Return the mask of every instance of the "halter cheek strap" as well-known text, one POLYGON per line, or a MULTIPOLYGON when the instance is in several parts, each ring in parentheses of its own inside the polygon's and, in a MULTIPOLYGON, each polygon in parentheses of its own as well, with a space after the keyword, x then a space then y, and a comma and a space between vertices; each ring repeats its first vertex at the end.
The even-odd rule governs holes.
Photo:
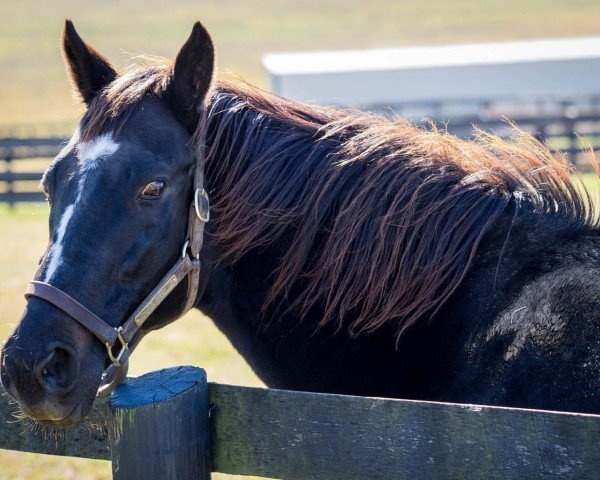
POLYGON ((191 289, 198 287, 191 277, 192 273, 200 271, 199 259, 192 259, 186 254, 165 275, 153 290, 120 327, 112 327, 72 297, 61 290, 45 282, 31 281, 25 293, 25 297, 35 296, 44 300, 66 313, 92 333, 106 346, 109 359, 118 367, 127 360, 131 351, 129 344, 134 338, 146 320, 172 291, 186 276, 190 274, 186 303, 180 314, 184 313, 192 307, 195 294, 191 289), (118 352, 114 353, 115 347, 119 348, 118 352))
POLYGON ((26 299, 32 296, 40 298, 60 309, 97 337, 106 347, 111 364, 103 373, 103 382, 98 393, 101 397, 107 395, 125 378, 128 359, 132 350, 130 346, 133 340, 139 340, 141 334, 140 329, 149 317, 184 278, 188 277, 188 285, 186 299, 179 317, 192 308, 196 299, 199 285, 201 267, 199 257, 203 242, 205 224, 210 219, 209 197, 203 187, 204 179, 204 153, 202 147, 195 167, 194 183, 194 199, 189 211, 187 236, 182 248, 181 257, 175 264, 162 278, 156 286, 121 326, 114 327, 107 323, 65 292, 45 282, 31 281, 25 293, 26 299))
POLYGON ((59 289, 47 283, 36 281, 31 281, 25 293, 25 297, 35 296, 43 299, 52 304, 69 315, 94 334, 101 342, 105 343, 114 344, 117 339, 117 334, 114 328, 110 326, 80 303, 59 289))

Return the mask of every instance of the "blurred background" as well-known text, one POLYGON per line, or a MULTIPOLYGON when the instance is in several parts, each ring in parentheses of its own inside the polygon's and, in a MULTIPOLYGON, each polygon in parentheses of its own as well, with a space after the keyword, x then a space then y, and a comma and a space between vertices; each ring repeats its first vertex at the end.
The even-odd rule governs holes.
MULTIPOLYGON (((425 116, 449 121, 449 128, 466 135, 471 123, 502 130, 497 120, 506 114, 531 131, 549 139, 552 147, 567 151, 575 164, 580 161, 575 151, 583 142, 600 145, 600 89, 598 52, 594 50, 598 38, 579 43, 544 43, 530 50, 531 43, 519 43, 493 49, 455 49, 396 50, 405 47, 600 36, 600 0, 411 0, 393 1, 321 0, 277 1, 162 1, 154 0, 19 2, 1 0, 2 24, 0 31, 0 338, 7 338, 24 308, 23 291, 47 242, 47 207, 37 190, 40 173, 73 129, 84 108, 71 94, 59 48, 59 36, 65 18, 72 18, 81 36, 118 66, 130 64, 140 53, 172 58, 189 35, 193 21, 200 19, 212 34, 218 53, 219 78, 236 78, 301 99, 373 109, 389 114, 400 113, 420 122, 425 116), (412 98, 392 95, 408 74, 430 79, 459 78, 469 72, 487 72, 490 85, 504 77, 513 90, 501 97, 478 95, 459 101, 456 93, 412 98), (535 70, 536 55, 548 59, 554 50, 567 53, 540 76, 530 69, 516 73, 501 66, 491 72, 485 51, 496 51, 500 63, 510 63, 512 54, 522 52, 521 62, 530 62, 535 70), (368 52, 263 56, 267 53, 331 50, 378 49, 368 52), (565 76, 557 91, 535 95, 535 85, 553 85, 554 73, 565 76), (420 56, 407 74, 400 63, 420 56), (383 94, 374 99, 360 96, 367 88, 383 94), (531 88, 523 89, 523 79, 531 78, 531 88), (338 95, 329 95, 336 84, 341 89, 338 95), (575 56, 573 49, 586 52, 575 56), (509 82, 518 77, 522 83, 509 82)), ((130 373, 134 375, 171 365, 197 365, 207 369, 209 381, 260 386, 259 380, 207 318, 194 311, 171 326, 149 336, 133 356, 130 373)), ((111 479, 109 463, 0 451, 0 479, 111 479)), ((583 179, 592 185, 590 176, 583 179)))

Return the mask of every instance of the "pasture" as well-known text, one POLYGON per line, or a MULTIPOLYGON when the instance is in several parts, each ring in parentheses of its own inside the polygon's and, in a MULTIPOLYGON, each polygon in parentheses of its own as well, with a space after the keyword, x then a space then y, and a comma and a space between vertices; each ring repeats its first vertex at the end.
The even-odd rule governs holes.
POLYGON ((332 0, 321 2, 312 0, 271 2, 264 0, 245 2, 238 0, 228 2, 183 0, 175 3, 156 0, 141 3, 131 0, 96 3, 58 0, 50 3, 38 3, 35 8, 24 2, 3 2, 3 24, 0 35, 0 128, 20 126, 25 132, 32 127, 43 129, 58 125, 62 133, 68 133, 74 120, 81 112, 81 105, 71 96, 58 46, 59 35, 65 18, 72 18, 83 37, 119 66, 127 63, 131 57, 143 53, 171 57, 188 34, 194 19, 201 19, 212 34, 218 51, 219 76, 224 78, 233 73, 261 86, 266 86, 266 77, 260 64, 260 55, 275 51, 377 47, 592 35, 600 33, 598 18, 598 0, 487 0, 479 2, 460 0, 452 2, 433 0, 424 3, 417 0, 402 1, 374 0, 367 5, 357 0, 332 0))
MULTIPOLYGON (((377 0, 370 2, 368 12, 358 0, 317 2, 313 0, 270 2, 263 0, 252 2, 233 1, 226 4, 210 0, 201 3, 185 0, 176 4, 153 0, 141 4, 133 0, 103 2, 97 5, 59 0, 34 7, 24 2, 4 2, 3 7, 3 27, 0 31, 0 129, 44 130, 58 127, 62 134, 70 131, 82 107, 71 95, 58 48, 58 38, 65 17, 73 18, 83 36, 118 65, 126 64, 132 56, 144 52, 171 57, 189 32, 193 20, 200 18, 212 32, 218 49, 219 77, 226 78, 233 73, 261 86, 266 86, 259 56, 266 51, 374 47, 599 34, 598 0, 488 0, 480 2, 431 0, 425 4, 416 0, 400 2, 377 0)), ((130 374, 134 375, 172 365, 199 365, 207 371, 209 380, 240 385, 261 385, 259 380, 211 322, 197 312, 191 312, 184 318, 147 338, 132 357, 130 374)), ((48 207, 44 205, 20 205, 12 209, 0 204, 0 339, 6 338, 19 318, 25 304, 22 293, 36 268, 38 259, 46 245, 48 207)), ((0 479, 111 479, 110 465, 105 462, 27 454, 0 450, 0 479)), ((597 184, 589 175, 583 181, 598 195, 597 184)), ((232 478, 215 474, 213 478, 232 478)))

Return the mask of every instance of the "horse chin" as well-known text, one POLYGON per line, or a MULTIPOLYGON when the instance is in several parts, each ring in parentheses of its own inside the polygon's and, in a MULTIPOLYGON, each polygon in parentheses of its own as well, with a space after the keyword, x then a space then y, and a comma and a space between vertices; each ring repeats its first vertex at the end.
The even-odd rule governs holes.
POLYGON ((30 416, 25 413, 31 420, 37 424, 48 427, 64 427, 76 424, 82 421, 85 417, 87 413, 83 414, 82 413, 85 409, 81 408, 80 403, 69 413, 65 417, 58 419, 51 419, 46 416, 43 418, 38 418, 34 415, 30 416))
POLYGON ((22 413, 28 418, 37 424, 47 427, 64 427, 76 424, 81 422, 89 415, 96 397, 96 393, 100 384, 100 377, 98 381, 88 387, 77 395, 77 398, 69 399, 68 403, 63 400, 58 402, 56 398, 53 403, 47 402, 43 402, 32 409, 22 406, 22 413))

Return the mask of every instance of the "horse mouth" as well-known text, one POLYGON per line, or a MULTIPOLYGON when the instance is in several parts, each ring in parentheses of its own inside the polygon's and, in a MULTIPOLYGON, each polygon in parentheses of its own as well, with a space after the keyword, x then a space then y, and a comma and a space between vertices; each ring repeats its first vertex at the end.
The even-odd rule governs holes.
POLYGON ((24 408, 22 410, 23 415, 35 423, 41 425, 48 427, 64 427, 76 424, 82 421, 86 416, 91 406, 91 401, 89 406, 86 405, 87 402, 78 402, 72 409, 68 410, 66 414, 61 413, 57 414, 49 409, 40 408, 35 411, 30 411, 24 408))
POLYGON ((60 420, 40 420, 32 419, 32 421, 43 426, 48 427, 65 427, 73 425, 78 423, 82 421, 84 417, 76 416, 73 418, 70 416, 60 420))
POLYGON ((74 398, 74 403, 68 402, 71 405, 65 405, 65 401, 56 403, 57 399, 38 402, 32 406, 27 405, 14 389, 11 382, 7 378, 3 378, 2 384, 7 394, 15 400, 18 406, 17 414, 19 418, 27 419, 37 424, 49 427, 65 427, 79 423, 84 420, 91 410, 96 396, 91 394, 91 398, 82 398, 78 401, 74 398))
POLYGON ((64 427, 76 424, 82 422, 88 415, 92 409, 94 398, 89 401, 84 400, 77 403, 71 408, 63 411, 58 410, 54 407, 43 405, 37 406, 33 408, 29 408, 11 394, 7 392, 9 396, 13 397, 19 407, 15 413, 18 418, 22 418, 44 426, 53 427, 64 427))

